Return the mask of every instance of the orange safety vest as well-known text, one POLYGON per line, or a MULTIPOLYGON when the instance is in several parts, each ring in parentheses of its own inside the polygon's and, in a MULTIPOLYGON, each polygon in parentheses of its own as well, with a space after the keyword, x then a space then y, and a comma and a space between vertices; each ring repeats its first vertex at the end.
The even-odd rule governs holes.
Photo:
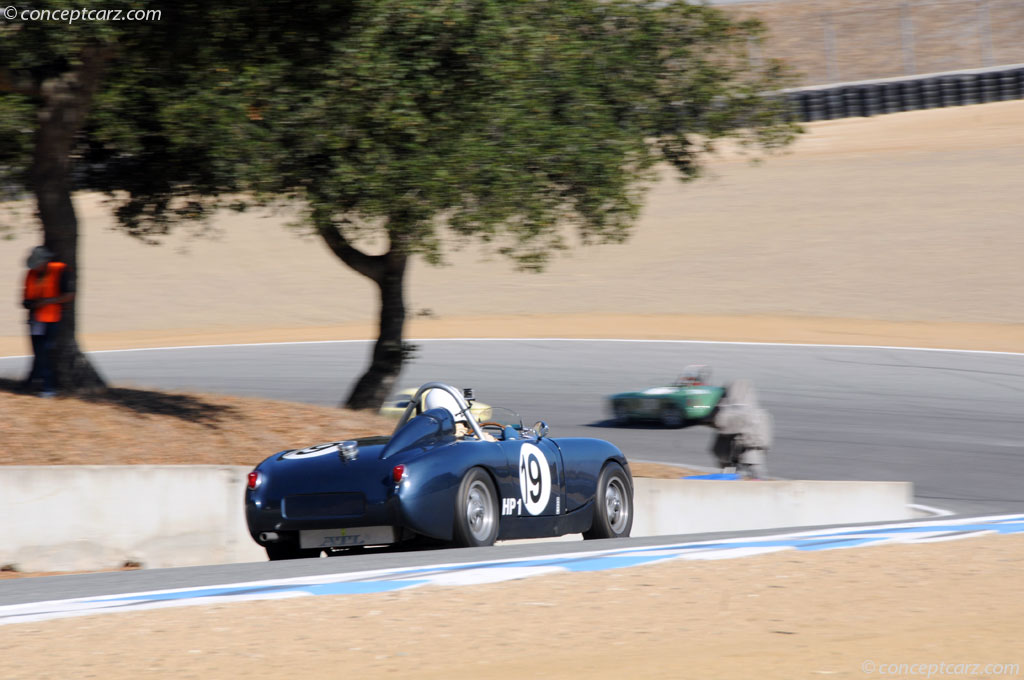
MULTIPOLYGON (((66 267, 66 263, 58 262, 50 262, 41 276, 34 270, 29 270, 26 277, 24 299, 28 300, 58 297, 61 293, 59 288, 61 276, 66 267)), ((62 310, 62 304, 49 304, 35 309, 33 319, 42 322, 56 322, 61 320, 62 310)))

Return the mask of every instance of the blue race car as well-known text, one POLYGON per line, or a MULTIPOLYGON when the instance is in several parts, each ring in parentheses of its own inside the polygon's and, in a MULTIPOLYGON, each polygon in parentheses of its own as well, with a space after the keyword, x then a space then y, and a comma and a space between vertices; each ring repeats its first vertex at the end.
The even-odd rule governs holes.
POLYGON ((517 413, 492 406, 491 420, 478 423, 464 394, 447 384, 432 382, 421 386, 400 419, 392 435, 327 443, 299 450, 282 451, 264 460, 249 474, 245 502, 248 531, 273 560, 319 556, 323 552, 339 554, 368 546, 418 547, 430 545, 485 546, 504 539, 550 537, 581 532, 585 538, 628 537, 633 521, 633 482, 627 459, 612 443, 590 438, 550 438, 545 422, 525 429, 517 413))

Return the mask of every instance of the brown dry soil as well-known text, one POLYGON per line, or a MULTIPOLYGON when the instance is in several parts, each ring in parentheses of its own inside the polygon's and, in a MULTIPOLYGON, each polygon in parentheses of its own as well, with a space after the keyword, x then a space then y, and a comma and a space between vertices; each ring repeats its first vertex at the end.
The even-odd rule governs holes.
MULTIPOLYGON (((1006 103, 813 124, 791 152, 752 166, 728 152, 710 162, 708 179, 681 186, 667 178, 652 188, 635 236, 625 245, 594 247, 557 255, 543 277, 515 273, 484 246, 468 244, 442 270, 413 265, 409 280, 410 336, 652 337, 946 347, 1024 352, 1023 268, 1024 102, 1006 103)), ((909 664, 1024 664, 1019 570, 1024 544, 1018 536, 955 542, 774 555, 731 561, 678 562, 606 573, 560 575, 461 589, 432 588, 384 595, 315 598, 92 617, 0 628, 0 676, 5 678, 266 677, 557 677, 864 678, 867 663, 908 665, 883 674, 913 678, 909 664)), ((220 237, 205 241, 180 233, 156 249, 115 234, 100 200, 85 195, 77 200, 84 220, 80 328, 86 349, 280 340, 363 338, 371 336, 375 294, 366 282, 339 266, 319 243, 283 231, 287 216, 228 215, 219 220, 220 237)), ((185 426, 175 414, 152 414, 117 403, 44 402, 5 393, 3 401, 4 446, 44 409, 69 409, 60 419, 91 427, 88 408, 102 408, 116 438, 143 421, 167 434, 185 426)), ((208 426, 221 405, 245 412, 250 406, 206 395, 163 395, 155 403, 201 414, 185 436, 222 437, 208 426)), ((22 258, 34 241, 29 231, 12 241, 0 241, 0 289, 17 290, 22 258)), ((284 431, 265 419, 266 406, 252 405, 253 450, 278 441, 317 439, 314 431, 284 431)), ((26 353, 20 311, 0 304, 0 355, 26 353)), ((931 677, 1014 677, 1017 672, 946 671, 931 677)), ((334 412, 320 422, 332 431, 334 412)))
MULTIPOLYGON (((396 421, 366 412, 270 400, 197 393, 168 392, 114 387, 98 397, 65 397, 43 400, 16 392, 10 381, 0 380, 0 410, 5 416, 0 423, 0 465, 145 465, 204 464, 254 466, 275 451, 304 447, 317 443, 385 434, 392 432, 396 421), (60 431, 53 430, 52 423, 62 423, 60 431), (39 441, 47 441, 47 447, 39 447, 39 441)), ((634 474, 641 477, 674 478, 695 472, 684 467, 651 463, 635 463, 634 474)))

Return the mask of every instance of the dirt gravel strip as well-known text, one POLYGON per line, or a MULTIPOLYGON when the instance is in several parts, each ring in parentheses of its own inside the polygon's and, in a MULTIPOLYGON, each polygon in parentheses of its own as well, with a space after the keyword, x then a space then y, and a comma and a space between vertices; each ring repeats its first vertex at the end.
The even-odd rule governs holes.
POLYGON ((463 588, 430 588, 340 597, 299 598, 123 613, 0 627, 0 646, 6 679, 62 678, 336 678, 341 677, 429 679, 474 676, 490 678, 668 678, 695 677, 782 680, 822 677, 868 679, 871 664, 1005 664, 1008 673, 981 677, 1018 677, 1024 660, 1020 646, 1019 565, 1024 558, 1024 540, 1019 535, 817 552, 787 551, 736 560, 675 561, 602 573, 576 572, 463 588))

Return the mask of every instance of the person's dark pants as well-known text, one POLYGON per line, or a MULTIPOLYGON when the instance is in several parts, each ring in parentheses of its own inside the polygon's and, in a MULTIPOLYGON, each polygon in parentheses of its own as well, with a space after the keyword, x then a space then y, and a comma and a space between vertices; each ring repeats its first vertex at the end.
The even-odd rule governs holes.
POLYGON ((54 366, 54 351, 56 344, 58 322, 42 323, 44 329, 41 335, 31 335, 34 358, 30 374, 26 381, 27 386, 31 389, 36 381, 41 381, 43 392, 52 392, 56 390, 56 384, 54 366))

